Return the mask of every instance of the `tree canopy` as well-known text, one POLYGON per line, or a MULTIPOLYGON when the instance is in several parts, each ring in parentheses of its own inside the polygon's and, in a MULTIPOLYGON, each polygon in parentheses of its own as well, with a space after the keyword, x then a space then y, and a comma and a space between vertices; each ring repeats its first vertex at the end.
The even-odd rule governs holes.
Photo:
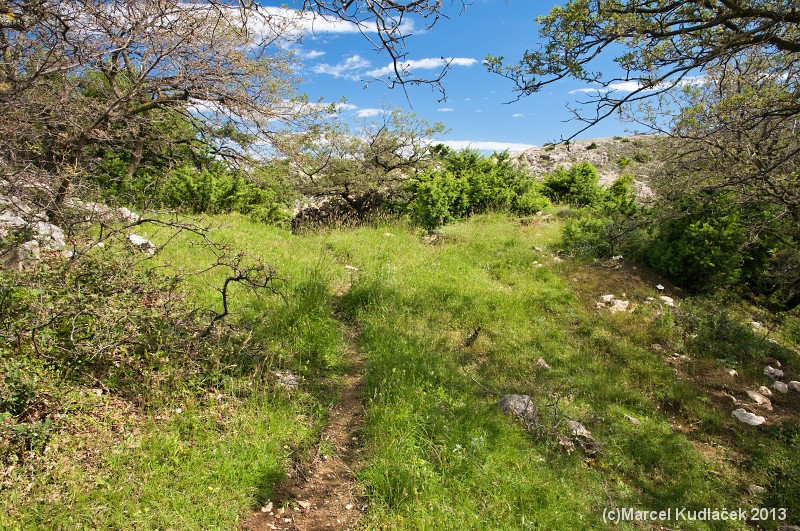
POLYGON ((708 69, 725 65, 745 54, 759 53, 770 59, 763 66, 773 75, 778 76, 795 96, 780 112, 796 115, 800 110, 797 86, 800 45, 800 4, 791 0, 695 0, 685 1, 663 0, 573 0, 538 19, 542 45, 527 51, 516 64, 510 64, 502 57, 488 57, 485 62, 489 70, 512 80, 519 98, 539 91, 545 86, 566 78, 581 80, 598 90, 590 100, 594 111, 575 111, 576 116, 587 125, 573 136, 621 109, 623 105, 643 100, 679 87, 699 82, 708 69), (609 75, 600 71, 596 59, 611 54, 619 68, 617 73, 609 75))

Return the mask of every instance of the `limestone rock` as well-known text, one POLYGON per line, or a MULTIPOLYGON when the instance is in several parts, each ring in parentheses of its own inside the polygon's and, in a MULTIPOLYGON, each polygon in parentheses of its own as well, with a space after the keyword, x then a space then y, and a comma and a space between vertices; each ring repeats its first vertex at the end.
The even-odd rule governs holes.
POLYGON ((135 234, 130 234, 128 238, 133 247, 139 250, 144 252, 150 256, 154 255, 157 248, 155 244, 143 237, 135 234))
POLYGON ((674 307, 675 306, 673 298, 668 296, 660 296, 660 300, 670 307, 674 307))
POLYGON ((800 382, 796 381, 790 381, 788 385, 788 389, 793 391, 796 392, 800 392, 800 382))
POLYGON ((125 222, 139 222, 142 217, 125 207, 117 208, 116 214, 119 219, 125 222))
POLYGON ((767 387, 765 386, 760 386, 758 392, 767 397, 769 397, 773 395, 772 391, 767 387))
POLYGON ((535 404, 529 395, 508 394, 503 396, 500 401, 500 408, 507 413, 514 415, 518 420, 522 421, 527 429, 535 425, 537 421, 537 409, 535 404))
POLYGON ((40 221, 33 224, 32 227, 37 235, 41 248, 45 250, 58 250, 63 249, 66 245, 65 236, 63 230, 59 227, 50 223, 40 221))
POLYGON ((590 432, 578 421, 571 420, 567 424, 567 429, 573 440, 579 444, 589 456, 593 456, 602 453, 602 447, 600 443, 594 439, 590 432))
POLYGON ((780 381, 776 380, 777 381, 774 381, 771 388, 777 392, 784 394, 788 393, 789 388, 788 388, 787 384, 784 383, 780 381))
POLYGON ((20 271, 30 269, 41 259, 39 241, 32 240, 2 251, 0 255, 2 258, 3 268, 10 271, 20 271))
POLYGON ((757 404, 762 407, 766 409, 771 411, 773 409, 770 400, 765 396, 760 393, 751 390, 747 390, 746 392, 749 398, 757 404))
POLYGON ((626 414, 623 416, 635 426, 639 426, 641 424, 640 423, 639 419, 635 418, 626 414))
POLYGON ((769 377, 775 380, 782 378, 784 374, 782 370, 774 368, 768 365, 764 370, 764 374, 769 377))
POLYGON ((628 311, 629 307, 629 301, 618 300, 614 300, 609 308, 610 311, 614 313, 619 312, 624 312, 628 311))
POLYGON ((767 421, 764 417, 755 415, 755 414, 749 412, 743 408, 740 408, 733 411, 732 415, 738 420, 749 425, 758 426, 765 423, 767 421))

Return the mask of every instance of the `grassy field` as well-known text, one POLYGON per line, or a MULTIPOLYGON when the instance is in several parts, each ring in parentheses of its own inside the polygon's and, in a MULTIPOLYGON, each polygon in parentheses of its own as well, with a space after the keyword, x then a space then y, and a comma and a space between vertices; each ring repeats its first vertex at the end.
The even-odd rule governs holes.
MULTIPOLYGON (((8 473, 0 495, 2 528, 232 529, 278 491, 288 461, 308 459, 337 395, 337 382, 346 367, 345 327, 359 329, 358 348, 365 360, 365 459, 357 479, 366 495, 367 510, 358 525, 365 529, 604 529, 603 510, 619 506, 643 509, 786 507, 790 523, 800 523, 800 431, 798 394, 776 397, 766 425, 757 429, 735 422, 728 394, 745 401, 744 391, 766 383, 761 359, 777 358, 790 372, 800 366, 798 323, 788 317, 765 340, 746 323, 758 317, 751 308, 718 299, 688 297, 667 285, 667 294, 677 299, 674 309, 660 302, 656 278, 634 268, 578 263, 558 256, 561 226, 555 217, 512 218, 488 214, 446 227, 430 237, 397 221, 296 235, 235 216, 216 217, 214 236, 276 267, 285 298, 234 288, 230 320, 251 335, 247 357, 219 359, 215 369, 176 382, 173 391, 148 407, 129 409, 112 395, 77 391, 71 423, 50 441, 34 476, 19 468, 8 473), (581 422, 602 445, 602 453, 592 459, 579 449, 569 453, 559 448, 556 437, 570 418, 581 422), (539 406, 539 426, 531 432, 498 408, 500 394, 529 394, 539 406), (595 308, 604 293, 631 301, 631 312, 614 313, 595 308), (291 392, 274 383, 273 372, 289 370, 301 378, 299 389, 291 392), (552 368, 538 368, 540 357, 552 368), (473 342, 464 340, 480 327, 473 342)), ((188 271, 203 269, 212 256, 188 236, 177 238, 157 260, 188 271)), ((196 304, 218 306, 222 270, 187 278, 183 286, 196 304)), ((748 528, 745 523, 683 522, 669 527, 688 529, 748 528)), ((758 525, 772 529, 783 522, 766 521, 758 525)), ((621 524, 621 528, 640 529, 642 524, 621 524)), ((158 241, 164 233, 146 234, 158 241)))

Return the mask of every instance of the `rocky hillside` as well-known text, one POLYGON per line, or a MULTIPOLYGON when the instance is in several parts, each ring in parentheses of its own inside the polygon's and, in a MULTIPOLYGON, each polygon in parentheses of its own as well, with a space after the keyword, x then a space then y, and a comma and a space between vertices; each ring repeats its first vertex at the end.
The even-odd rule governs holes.
POLYGON ((591 163, 598 169, 601 185, 608 185, 622 174, 629 173, 634 175, 637 189, 641 195, 648 196, 651 192, 648 186, 650 178, 657 170, 659 165, 657 151, 661 142, 661 137, 647 135, 627 137, 600 138, 587 140, 581 140, 560 144, 547 144, 542 147, 531 148, 516 155, 521 164, 528 167, 534 175, 543 176, 562 166, 568 168, 574 164, 586 161, 591 163))

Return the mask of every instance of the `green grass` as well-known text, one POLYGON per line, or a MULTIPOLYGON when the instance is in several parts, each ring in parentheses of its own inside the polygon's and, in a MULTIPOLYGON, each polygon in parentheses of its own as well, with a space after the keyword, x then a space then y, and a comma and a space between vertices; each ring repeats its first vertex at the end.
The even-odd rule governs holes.
MULTIPOLYGON (((561 224, 534 218, 522 221, 495 214, 480 216, 443 228, 435 239, 391 220, 360 228, 323 230, 300 235, 253 223, 240 216, 216 216, 214 236, 276 267, 287 302, 276 296, 235 289, 229 321, 247 332, 252 347, 220 360, 215 378, 181 386, 166 401, 135 418, 117 422, 125 436, 110 436, 91 463, 70 462, 80 438, 66 431, 50 472, 39 475, 29 493, 21 483, 0 493, 0 500, 15 510, 0 517, 0 527, 40 528, 231 529, 277 491, 287 458, 307 458, 325 421, 328 406, 336 401, 338 379, 346 367, 344 329, 349 326, 361 330, 358 348, 365 359, 366 459, 357 477, 368 497, 368 511, 359 525, 365 529, 602 529, 602 509, 616 506, 655 510, 672 508, 787 506, 794 521, 798 519, 798 430, 791 422, 762 431, 735 424, 728 406, 715 401, 704 387, 705 370, 737 363, 745 379, 758 380, 754 361, 768 355, 796 364, 796 324, 792 320, 779 330, 780 344, 760 341, 734 318, 721 319, 713 301, 683 301, 675 311, 645 304, 646 296, 658 296, 652 285, 587 264, 553 260, 560 243, 561 224), (580 420, 603 445, 603 454, 595 459, 559 450, 550 429, 563 432, 566 418, 580 420), (532 435, 498 409, 499 393, 528 393, 538 403, 544 429, 532 435), (610 314, 593 307, 600 294, 624 292, 636 305, 632 313, 610 314), (291 395, 268 384, 271 370, 292 370, 303 378, 301 390, 291 395), (676 373, 664 358, 673 351, 691 355, 687 373, 676 373), (551 422, 550 392, 559 394, 564 411, 551 422), (350 286, 333 312, 333 294, 350 286), (767 487, 766 495, 750 494, 752 483, 767 487), (464 347, 464 340, 479 325, 476 342, 464 347), (540 372, 535 364, 541 356, 553 369, 540 372)), ((179 236, 158 260, 187 271, 203 269, 213 257, 188 236, 179 236)), ((225 278, 222 270, 185 279, 194 304, 219 305, 213 286, 225 278)), ((740 524, 686 522, 685 529, 745 528, 740 524)), ((116 423, 99 417, 100 431, 116 423)), ((166 233, 153 231, 146 236, 163 239, 166 233)))

